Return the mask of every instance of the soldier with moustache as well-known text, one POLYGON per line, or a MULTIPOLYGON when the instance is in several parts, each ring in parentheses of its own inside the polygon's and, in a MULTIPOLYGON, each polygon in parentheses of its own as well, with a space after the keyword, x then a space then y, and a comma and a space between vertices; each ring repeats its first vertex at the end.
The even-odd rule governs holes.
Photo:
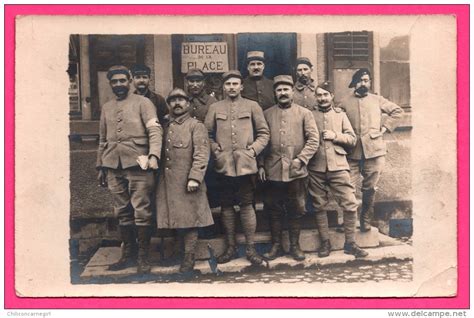
POLYGON ((270 219, 272 239, 272 249, 263 256, 271 261, 282 253, 281 235, 282 231, 282 217, 286 209, 288 216, 288 225, 290 245, 290 255, 296 260, 301 261, 305 259, 305 255, 299 245, 299 240, 301 227, 300 218, 304 215, 307 190, 307 164, 318 148, 319 142, 319 134, 311 112, 293 102, 293 78, 289 75, 282 75, 274 77, 274 85, 275 95, 278 103, 265 111, 264 115, 270 129, 271 140, 269 144, 259 157, 259 177, 265 187, 264 200, 265 206, 270 215, 270 219))
POLYGON ((299 57, 296 61, 296 78, 294 98, 294 102, 299 105, 311 110, 317 105, 315 94, 315 83, 312 78, 313 66, 311 62, 308 58, 304 57, 299 57))
POLYGON ((386 145, 383 137, 385 133, 391 133, 398 126, 403 115, 403 110, 397 105, 381 96, 370 93, 371 83, 371 75, 368 69, 362 68, 354 73, 349 88, 353 88, 355 91, 341 102, 340 107, 344 109, 354 129, 357 139, 355 147, 348 156, 351 175, 351 181, 355 188, 359 179, 362 176, 362 203, 360 217, 360 228, 362 232, 370 231, 377 184, 385 165, 386 145), (386 114, 385 118, 381 117, 386 114))
POLYGON ((156 93, 151 90, 149 86, 150 82, 151 69, 147 66, 142 64, 136 64, 132 66, 131 71, 133 79, 133 82, 135 89, 134 93, 145 97, 151 100, 155 107, 158 118, 161 125, 165 123, 168 112, 168 108, 166 104, 165 100, 161 95, 156 93))
POLYGON ((316 215, 316 221, 321 243, 318 252, 318 257, 328 257, 331 251, 331 244, 329 238, 328 220, 326 207, 329 203, 328 190, 332 193, 343 210, 344 230, 345 236, 344 253, 354 255, 357 259, 369 255, 357 245, 355 241, 356 218, 358 205, 354 189, 350 179, 349 165, 346 158, 347 153, 346 149, 352 148, 356 142, 356 137, 348 118, 342 109, 335 107, 333 102, 334 92, 332 85, 327 81, 316 86, 316 96, 318 104, 312 110, 318 129, 321 133, 320 146, 314 157, 308 163, 309 177, 309 192, 316 215))
POLYGON ((240 204, 240 218, 246 241, 246 257, 253 264, 261 265, 263 261, 262 257, 255 250, 256 217, 253 205, 255 192, 257 168, 256 158, 265 147, 270 139, 269 130, 261 108, 256 102, 241 97, 242 85, 242 77, 239 71, 233 70, 223 74, 223 88, 225 95, 225 99, 211 105, 205 120, 205 124, 208 130, 211 143, 211 153, 215 161, 215 170, 218 174, 218 183, 220 191, 221 215, 227 243, 225 252, 217 258, 218 263, 225 263, 233 259, 237 251, 235 232, 235 217, 234 204, 240 204))
POLYGON ((247 54, 247 64, 248 76, 244 79, 243 84, 242 97, 255 101, 260 105, 264 111, 275 104, 273 89, 273 81, 265 77, 263 74, 265 67, 265 59, 264 52, 260 51, 249 51, 247 54))
POLYGON ((131 79, 129 70, 123 66, 113 66, 106 73, 115 98, 105 103, 102 108, 100 120, 99 143, 96 166, 99 171, 98 178, 101 186, 107 186, 112 194, 114 203, 114 212, 119 222, 119 231, 123 244, 121 257, 118 262, 110 266, 109 270, 120 270, 137 264, 135 252, 138 239, 138 265, 137 270, 138 274, 148 273, 151 268, 148 262, 148 252, 150 243, 152 222, 151 197, 155 183, 153 171, 158 169, 162 140, 162 129, 157 118, 155 107, 149 99, 130 92, 131 79), (146 161, 145 168, 141 168, 138 162, 139 156, 144 157, 146 161))
POLYGON ((176 88, 169 93, 167 100, 170 111, 170 118, 164 129, 164 144, 162 157, 161 174, 156 195, 157 225, 159 229, 177 229, 178 234, 184 239, 184 258, 178 271, 183 272, 188 272, 194 269, 195 250, 198 237, 198 228, 205 227, 213 224, 212 216, 206 194, 206 184, 203 182, 210 155, 208 133, 206 128, 202 122, 190 116, 190 104, 188 95, 182 89, 176 88))

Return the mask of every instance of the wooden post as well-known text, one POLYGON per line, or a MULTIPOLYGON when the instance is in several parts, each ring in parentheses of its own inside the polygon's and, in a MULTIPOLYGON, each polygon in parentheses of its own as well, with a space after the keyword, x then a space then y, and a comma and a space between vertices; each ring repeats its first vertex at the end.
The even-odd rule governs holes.
POLYGON ((90 85, 90 74, 89 51, 89 40, 88 35, 79 35, 80 43, 80 100, 80 104, 82 115, 82 120, 92 120, 92 113, 90 99, 91 90, 90 85))

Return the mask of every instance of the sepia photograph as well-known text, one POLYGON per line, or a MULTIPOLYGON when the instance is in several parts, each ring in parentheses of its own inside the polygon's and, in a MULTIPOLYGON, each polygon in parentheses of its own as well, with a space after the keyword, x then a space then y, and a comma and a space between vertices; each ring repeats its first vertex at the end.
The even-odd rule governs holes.
POLYGON ((229 297, 233 296, 346 297, 416 297, 456 295, 456 18, 454 16, 247 16, 75 17, 71 18, 27 16, 17 18, 17 58, 30 54, 28 47, 42 47, 36 52, 41 59, 56 51, 53 61, 44 64, 61 77, 49 77, 37 88, 26 76, 33 57, 22 59, 17 78, 18 91, 40 88, 34 96, 43 99, 42 91, 55 96, 50 110, 27 112, 25 96, 17 99, 17 169, 33 150, 40 160, 37 176, 50 173, 48 181, 17 170, 16 267, 17 292, 25 296, 160 296, 229 297), (49 138, 44 145, 23 138, 35 120, 39 122, 38 133, 49 138), (31 220, 26 212, 37 207, 44 210, 45 220, 31 220), (33 271, 27 255, 29 250, 41 259, 33 271), (51 286, 40 283, 48 277, 58 278, 51 286), (34 233, 24 230, 34 222, 40 222, 34 233), (25 196, 32 184, 43 189, 25 196), (53 191, 60 201, 44 194, 53 191), (439 156, 439 147, 443 145, 445 156, 439 156), (58 246, 57 254, 48 244, 58 246))

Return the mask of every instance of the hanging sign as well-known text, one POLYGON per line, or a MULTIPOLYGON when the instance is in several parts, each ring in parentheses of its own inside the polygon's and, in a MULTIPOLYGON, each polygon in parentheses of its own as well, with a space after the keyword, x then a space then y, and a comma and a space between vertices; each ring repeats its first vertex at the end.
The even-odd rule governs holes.
POLYGON ((222 73, 229 70, 228 59, 228 48, 226 42, 183 42, 181 49, 181 73, 187 73, 189 69, 196 68, 200 69, 205 73, 222 73))

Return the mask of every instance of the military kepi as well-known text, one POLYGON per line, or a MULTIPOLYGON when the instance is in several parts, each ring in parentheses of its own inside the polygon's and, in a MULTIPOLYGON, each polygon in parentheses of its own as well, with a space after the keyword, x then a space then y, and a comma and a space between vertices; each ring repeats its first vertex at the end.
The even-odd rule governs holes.
POLYGON ((223 82, 224 82, 230 78, 234 77, 242 80, 243 78, 240 72, 241 71, 235 70, 230 70, 222 75, 223 82))
POLYGON ((199 69, 195 69, 197 68, 193 69, 189 69, 189 70, 185 77, 187 79, 194 79, 201 80, 205 77, 203 72, 199 69))
POLYGON ((352 78, 352 80, 349 86, 349 88, 351 88, 355 87, 358 82, 360 82, 362 76, 367 75, 370 77, 371 77, 370 71, 366 68, 362 68, 355 72, 352 78))
POLYGON ((294 86, 294 83, 292 77, 289 75, 279 75, 275 77, 274 76, 273 84, 273 88, 280 84, 285 84, 289 85, 294 86))
POLYGON ((131 72, 133 76, 142 75, 146 75, 150 76, 151 72, 151 70, 148 66, 141 64, 136 64, 132 66, 131 71, 131 72))
POLYGON ((247 54, 247 62, 254 60, 264 61, 265 60, 264 56, 264 52, 260 51, 249 51, 247 54))
POLYGON ((179 97, 186 98, 184 99, 189 100, 189 98, 184 90, 179 88, 174 88, 168 95, 166 99, 166 101, 169 105, 169 103, 172 98, 179 97))
POLYGON ((130 78, 130 73, 127 67, 126 67, 122 65, 116 65, 109 68, 107 74, 107 79, 110 80, 111 80, 112 77, 117 74, 123 74, 130 78))
POLYGON ((318 84, 317 88, 320 88, 333 94, 334 94, 334 88, 331 82, 327 81, 326 81, 319 84, 318 84))
POLYGON ((309 66, 310 67, 312 67, 313 66, 309 58, 305 57, 300 57, 296 59, 296 64, 294 65, 298 66, 300 64, 305 64, 309 66))

